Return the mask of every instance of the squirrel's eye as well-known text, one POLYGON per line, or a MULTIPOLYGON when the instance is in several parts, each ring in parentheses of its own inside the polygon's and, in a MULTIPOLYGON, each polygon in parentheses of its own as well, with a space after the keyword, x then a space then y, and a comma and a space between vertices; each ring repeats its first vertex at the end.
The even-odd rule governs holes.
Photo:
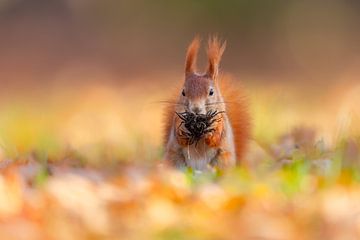
POLYGON ((210 89, 209 95, 212 96, 214 93, 213 89, 210 89))
POLYGON ((182 96, 185 96, 185 92, 186 91, 182 90, 182 96))

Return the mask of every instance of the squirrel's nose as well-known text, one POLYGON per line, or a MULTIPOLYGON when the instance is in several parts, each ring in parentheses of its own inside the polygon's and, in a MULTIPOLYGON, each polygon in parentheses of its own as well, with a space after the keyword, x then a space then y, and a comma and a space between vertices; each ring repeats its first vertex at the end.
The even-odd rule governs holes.
POLYGON ((202 111, 201 110, 200 107, 196 106, 197 107, 194 107, 191 109, 193 113, 198 114, 202 111))

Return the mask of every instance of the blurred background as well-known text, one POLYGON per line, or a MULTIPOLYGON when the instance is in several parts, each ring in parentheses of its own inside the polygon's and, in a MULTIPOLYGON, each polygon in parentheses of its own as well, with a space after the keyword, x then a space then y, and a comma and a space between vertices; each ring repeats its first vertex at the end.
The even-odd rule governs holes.
MULTIPOLYGON (((316 129, 318 138, 332 144, 345 136, 360 137, 360 29, 360 2, 355 0, 280 1, 240 0, 218 1, 213 0, 153 1, 138 0, 128 1, 102 0, 0 0, 0 152, 2 156, 20 158, 36 151, 54 158, 61 158, 69 152, 75 152, 83 157, 97 161, 125 159, 132 161, 150 160, 161 157, 161 135, 162 101, 172 94, 172 87, 182 81, 185 52, 187 45, 197 33, 204 39, 215 33, 227 41, 227 49, 223 57, 222 70, 234 76, 235 81, 243 83, 249 95, 254 122, 254 140, 262 142, 271 142, 278 136, 296 126, 306 126, 316 129)), ((206 60, 204 50, 200 55, 199 65, 205 67, 206 60)))

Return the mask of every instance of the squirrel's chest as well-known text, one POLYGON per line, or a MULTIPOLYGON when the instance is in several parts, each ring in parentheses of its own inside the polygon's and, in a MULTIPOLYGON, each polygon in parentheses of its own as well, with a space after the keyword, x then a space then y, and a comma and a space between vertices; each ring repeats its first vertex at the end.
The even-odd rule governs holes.
POLYGON ((212 160, 216 157, 217 153, 217 149, 211 148, 208 147, 203 140, 200 140, 196 145, 194 144, 191 145, 182 149, 182 152, 184 156, 187 166, 197 170, 206 170, 211 163, 212 160))

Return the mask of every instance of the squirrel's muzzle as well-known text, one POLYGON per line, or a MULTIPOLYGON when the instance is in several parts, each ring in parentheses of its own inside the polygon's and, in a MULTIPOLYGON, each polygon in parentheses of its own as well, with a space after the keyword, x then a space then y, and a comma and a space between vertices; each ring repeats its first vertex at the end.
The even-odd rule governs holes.
POLYGON ((206 112, 205 101, 201 100, 197 100, 199 101, 195 101, 189 102, 189 108, 190 112, 191 112, 195 114, 205 114, 206 112))

